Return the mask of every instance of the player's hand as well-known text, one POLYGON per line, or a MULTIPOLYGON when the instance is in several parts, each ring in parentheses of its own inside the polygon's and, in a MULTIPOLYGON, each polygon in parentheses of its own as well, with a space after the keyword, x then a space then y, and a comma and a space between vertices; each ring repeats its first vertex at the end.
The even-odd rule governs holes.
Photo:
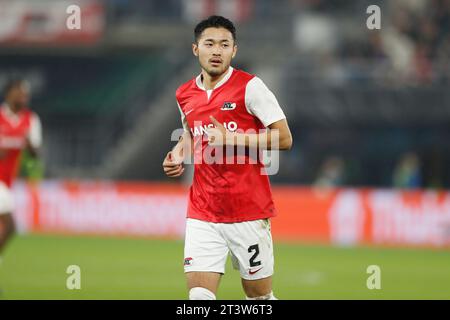
POLYGON ((172 156, 172 151, 171 151, 169 152, 168 152, 163 162, 163 168, 165 173, 168 177, 175 178, 180 176, 183 174, 184 170, 182 163, 178 162, 175 161, 172 156))
POLYGON ((220 123, 212 116, 210 116, 210 118, 212 122, 215 126, 214 128, 207 128, 206 131, 208 138, 208 144, 215 147, 217 146, 221 146, 225 145, 227 132, 226 128, 220 123))

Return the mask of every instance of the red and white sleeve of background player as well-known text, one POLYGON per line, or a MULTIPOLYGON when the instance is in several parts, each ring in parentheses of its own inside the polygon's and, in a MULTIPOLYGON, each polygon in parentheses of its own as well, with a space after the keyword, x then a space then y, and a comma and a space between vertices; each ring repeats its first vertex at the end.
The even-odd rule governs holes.
POLYGON ((28 134, 28 140, 31 146, 36 149, 39 148, 42 144, 42 127, 40 119, 37 114, 33 113, 30 120, 30 126, 28 134))

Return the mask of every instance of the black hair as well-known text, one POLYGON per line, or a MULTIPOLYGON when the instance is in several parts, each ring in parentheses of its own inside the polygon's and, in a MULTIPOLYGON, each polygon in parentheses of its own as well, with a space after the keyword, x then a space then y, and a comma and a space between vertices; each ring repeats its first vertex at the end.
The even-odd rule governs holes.
POLYGON ((202 21, 198 23, 194 30, 195 40, 197 43, 199 39, 204 30, 211 27, 220 28, 224 28, 231 32, 234 41, 236 41, 236 29, 233 23, 228 19, 222 16, 213 15, 202 21))
POLYGON ((3 95, 5 99, 10 92, 10 91, 21 86, 21 85, 25 83, 25 80, 20 78, 15 78, 8 81, 3 91, 3 95))

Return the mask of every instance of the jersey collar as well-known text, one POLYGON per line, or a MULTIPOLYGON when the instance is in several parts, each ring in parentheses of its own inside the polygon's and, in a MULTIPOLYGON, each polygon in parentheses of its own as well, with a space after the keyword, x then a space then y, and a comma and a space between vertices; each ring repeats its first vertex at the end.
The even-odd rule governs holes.
POLYGON ((0 105, 0 110, 7 119, 15 124, 17 124, 19 120, 19 115, 12 111, 12 110, 8 103, 4 102, 3 105, 0 105))
MULTIPOLYGON (((214 86, 213 90, 219 87, 225 83, 231 76, 233 72, 233 67, 229 66, 228 70, 224 77, 214 86)), ((205 91, 206 91, 205 86, 204 88, 201 78, 201 72, 196 78, 196 85, 201 89, 205 91)))

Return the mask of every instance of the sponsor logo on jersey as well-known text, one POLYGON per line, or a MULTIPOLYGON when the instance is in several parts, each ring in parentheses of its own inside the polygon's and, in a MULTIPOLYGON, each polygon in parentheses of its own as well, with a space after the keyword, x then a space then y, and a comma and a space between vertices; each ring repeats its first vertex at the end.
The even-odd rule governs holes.
MULTIPOLYGON (((197 126, 193 127, 195 128, 191 128, 192 135, 195 137, 197 136, 206 134, 207 129, 210 128, 214 128, 214 124, 211 123, 207 125, 197 126)), ((232 132, 236 131, 238 129, 238 125, 237 122, 233 121, 229 121, 231 122, 223 122, 224 127, 228 130, 232 132)))
POLYGON ((25 146, 26 142, 25 138, 20 136, 19 137, 11 136, 0 136, 0 147, 6 149, 21 149, 25 146))
POLYGON ((221 110, 226 111, 230 110, 234 110, 236 107, 236 103, 226 102, 225 102, 223 106, 222 105, 221 110))

